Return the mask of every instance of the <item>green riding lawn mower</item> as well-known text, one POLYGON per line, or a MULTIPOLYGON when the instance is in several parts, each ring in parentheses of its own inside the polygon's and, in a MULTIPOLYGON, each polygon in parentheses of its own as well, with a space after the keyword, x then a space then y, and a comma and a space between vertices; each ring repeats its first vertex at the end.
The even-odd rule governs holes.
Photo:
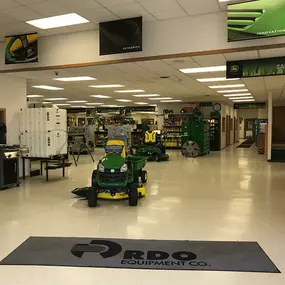
POLYGON ((146 195, 146 190, 144 185, 147 181, 147 173, 144 169, 147 161, 147 157, 135 156, 128 156, 126 150, 126 140, 118 138, 108 140, 105 149, 105 155, 99 162, 96 170, 93 171, 92 176, 92 187, 77 188, 71 192, 81 197, 87 198, 89 207, 96 207, 98 199, 118 200, 129 199, 129 206, 137 206, 138 200, 146 195))
POLYGON ((136 155, 147 157, 148 162, 149 161, 159 161, 157 162, 163 161, 167 161, 169 160, 169 156, 166 152, 165 142, 164 141, 164 137, 160 134, 155 131, 146 131, 143 141, 141 145, 136 151, 136 155))

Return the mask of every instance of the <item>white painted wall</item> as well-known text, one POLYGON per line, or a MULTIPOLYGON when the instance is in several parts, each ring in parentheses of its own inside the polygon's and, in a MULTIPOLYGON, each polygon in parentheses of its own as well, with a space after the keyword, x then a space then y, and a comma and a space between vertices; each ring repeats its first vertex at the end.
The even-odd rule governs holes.
POLYGON ((0 75, 0 108, 6 108, 7 136, 7 144, 19 144, 20 140, 19 137, 20 133, 19 122, 19 113, 21 108, 26 108, 26 80, 24 79, 9 76, 5 75, 0 75))
MULTIPOLYGON (((143 27, 143 52, 139 52, 124 54, 103 56, 99 56, 99 35, 97 30, 45 37, 39 38, 39 63, 33 63, 25 65, 14 65, 4 66, 4 56, 0 58, 0 69, 10 69, 41 66, 48 66, 70 64, 92 62, 147 56, 161 55, 202 51, 207 51, 240 47, 257 46, 268 44, 281 43, 285 43, 285 37, 279 37, 264 39, 227 43, 227 17, 225 12, 216 12, 207 14, 169 20, 146 22, 143 27)), ((0 52, 4 54, 4 44, 0 43, 0 52)))

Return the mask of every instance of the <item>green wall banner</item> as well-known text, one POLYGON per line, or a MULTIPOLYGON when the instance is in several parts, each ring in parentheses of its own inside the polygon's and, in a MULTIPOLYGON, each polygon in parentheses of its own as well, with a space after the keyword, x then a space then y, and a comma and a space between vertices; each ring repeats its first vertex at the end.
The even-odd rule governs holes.
POLYGON ((285 57, 278 57, 276 58, 254 59, 255 60, 232 61, 227 62, 227 78, 240 78, 253 77, 272 76, 285 75, 285 57))
POLYGON ((256 103, 244 103, 234 104, 234 109, 265 109, 266 107, 266 102, 258 102, 256 103))
POLYGON ((228 5, 228 42, 264 38, 277 36, 281 36, 285 34, 285 20, 284 16, 285 12, 285 0, 253 0, 251 1, 247 1, 243 3, 232 4, 228 5))

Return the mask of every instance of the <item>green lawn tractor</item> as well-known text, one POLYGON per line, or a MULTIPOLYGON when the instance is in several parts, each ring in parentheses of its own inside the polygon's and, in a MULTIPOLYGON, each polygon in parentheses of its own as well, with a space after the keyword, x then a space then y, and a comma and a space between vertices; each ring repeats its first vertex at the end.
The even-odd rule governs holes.
POLYGON ((136 150, 136 155, 147 157, 148 162, 149 161, 159 161, 157 162, 164 161, 168 161, 170 156, 166 154, 166 149, 165 144, 163 140, 163 136, 154 131, 146 131, 144 139, 144 141, 140 147, 136 150))
POLYGON ((98 199, 118 200, 129 199, 129 206, 137 206, 139 198, 146 196, 146 190, 143 185, 147 182, 147 172, 143 168, 145 167, 147 159, 145 157, 135 156, 127 156, 126 153, 125 143, 121 140, 109 140, 105 148, 105 155, 99 162, 96 170, 93 171, 92 178, 92 187, 75 189, 72 193, 82 197, 86 197, 88 200, 88 207, 96 207, 98 199))

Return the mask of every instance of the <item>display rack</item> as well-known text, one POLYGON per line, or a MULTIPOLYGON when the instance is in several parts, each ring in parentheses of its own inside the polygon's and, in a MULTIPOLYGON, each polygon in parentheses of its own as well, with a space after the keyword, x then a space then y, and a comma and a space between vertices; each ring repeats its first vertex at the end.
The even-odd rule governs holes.
POLYGON ((108 133, 108 131, 96 131, 95 134, 95 146, 98 147, 102 147, 104 146, 105 138, 107 137, 108 133))
POLYGON ((164 119, 164 124, 163 129, 166 136, 166 147, 169 148, 176 149, 181 148, 181 134, 182 114, 167 114, 164 119))

